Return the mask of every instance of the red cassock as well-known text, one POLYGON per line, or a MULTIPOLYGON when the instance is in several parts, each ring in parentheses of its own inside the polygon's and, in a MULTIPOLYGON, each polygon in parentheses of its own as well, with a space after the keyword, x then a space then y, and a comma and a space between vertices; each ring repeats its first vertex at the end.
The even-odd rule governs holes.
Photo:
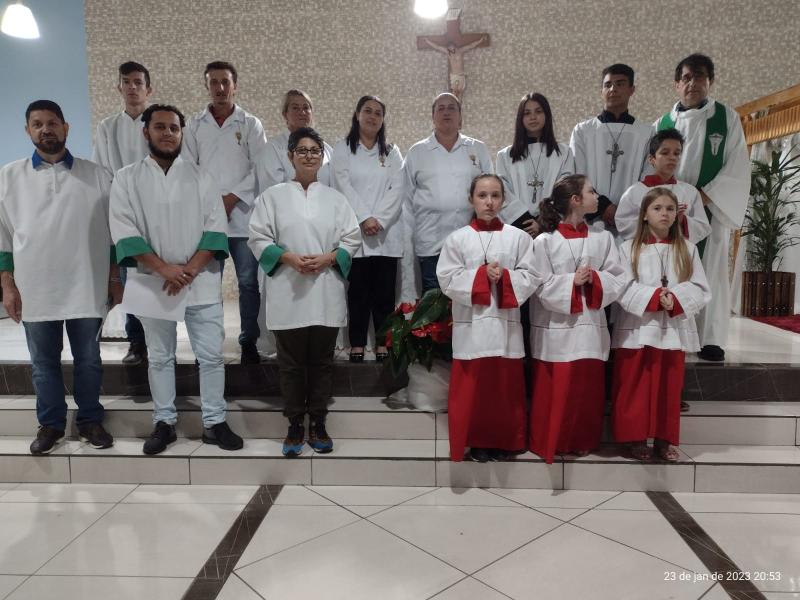
POLYGON ((530 435, 529 446, 531 451, 544 458, 547 463, 552 463, 555 454, 579 451, 591 451, 599 446, 602 433, 605 399, 605 361, 594 359, 582 359, 570 362, 551 362, 535 360, 533 367, 533 396, 530 420, 530 435))
POLYGON ((448 399, 448 416, 451 460, 463 461, 465 447, 494 448, 510 451, 522 450, 526 447, 525 430, 525 401, 524 366, 522 360, 499 357, 489 357, 469 360, 453 359, 448 399))

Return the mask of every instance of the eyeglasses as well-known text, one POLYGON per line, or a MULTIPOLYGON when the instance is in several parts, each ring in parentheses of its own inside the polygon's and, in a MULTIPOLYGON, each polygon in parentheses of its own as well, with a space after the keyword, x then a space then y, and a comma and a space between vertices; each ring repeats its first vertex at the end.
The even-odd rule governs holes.
POLYGON ((298 156, 305 158, 306 156, 310 156, 313 158, 319 158, 322 154, 322 150, 319 148, 311 148, 299 147, 294 150, 294 153, 298 156))
POLYGON ((684 84, 689 84, 693 80, 698 83, 703 83, 709 79, 708 75, 703 73, 697 73, 691 74, 687 73, 682 76, 679 80, 684 84))

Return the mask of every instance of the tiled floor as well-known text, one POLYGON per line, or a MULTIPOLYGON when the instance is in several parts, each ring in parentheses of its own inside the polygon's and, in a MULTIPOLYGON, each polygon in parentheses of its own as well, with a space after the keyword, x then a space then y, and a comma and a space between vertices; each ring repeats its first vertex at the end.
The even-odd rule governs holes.
MULTIPOLYGON (((287 486, 272 490, 273 502, 223 586, 208 597, 223 600, 262 600, 285 597, 309 598, 322 593, 329 599, 475 600, 549 598, 633 599, 650 598, 721 599, 729 596, 649 497, 640 492, 316 486, 287 486)), ((257 486, 211 486, 0 484, 0 600, 55 598, 66 600, 101 597, 171 600, 182 599, 200 570, 257 490, 257 486)), ((800 495, 674 493, 674 498, 769 599, 800 597, 800 495)))

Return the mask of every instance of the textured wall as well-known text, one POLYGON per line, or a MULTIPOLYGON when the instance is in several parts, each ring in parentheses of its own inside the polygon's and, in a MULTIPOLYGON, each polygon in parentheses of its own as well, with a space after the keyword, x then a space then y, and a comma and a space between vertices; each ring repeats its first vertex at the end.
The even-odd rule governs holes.
MULTIPOLYGON (((309 0, 302 2, 279 0, 85 0, 90 94, 94 122, 121 107, 114 87, 118 63, 132 59, 147 65, 154 77, 155 100, 175 103, 187 113, 198 111, 206 100, 201 71, 210 59, 233 60, 240 72, 239 103, 261 118, 270 136, 284 129, 279 112, 280 97, 288 87, 306 88, 314 100, 318 128, 330 143, 345 135, 356 99, 364 93, 376 93, 388 103, 390 138, 404 150, 429 133, 431 97, 446 88, 446 60, 440 53, 416 50, 415 35, 444 32, 444 20, 424 21, 413 14, 411 0, 309 0)), ((800 82, 800 37, 797 33, 798 0, 675 0, 655 3, 642 0, 450 0, 451 6, 462 6, 462 31, 491 33, 492 47, 471 51, 466 57, 467 84, 463 131, 487 142, 493 152, 510 143, 516 102, 526 91, 539 90, 551 99, 559 138, 567 142, 573 124, 599 111, 600 68, 613 62, 627 62, 637 71, 637 92, 632 101, 632 114, 651 121, 675 101, 671 78, 676 61, 693 50, 711 54, 717 65, 716 98, 734 105, 800 82)))

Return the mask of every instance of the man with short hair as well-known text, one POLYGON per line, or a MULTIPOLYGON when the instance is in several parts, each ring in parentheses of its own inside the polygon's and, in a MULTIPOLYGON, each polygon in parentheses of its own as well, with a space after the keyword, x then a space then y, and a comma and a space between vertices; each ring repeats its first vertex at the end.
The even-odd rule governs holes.
MULTIPOLYGON (((143 65, 129 60, 119 66, 117 89, 124 102, 124 110, 102 120, 97 127, 92 160, 115 174, 119 169, 142 159, 148 154, 147 144, 142 132, 142 124, 141 115, 147 106, 152 89, 149 71, 143 65)), ((123 364, 138 365, 143 363, 147 355, 144 333, 140 321, 133 315, 126 315, 125 330, 129 345, 129 350, 122 360, 123 364)), ((120 269, 123 284, 125 280, 125 268, 120 269)))
POLYGON ((108 224, 108 205, 111 174, 97 164, 72 156, 65 146, 69 127, 58 104, 48 99, 31 102, 26 111, 26 130, 36 148, 31 158, 15 161, 0 169, 0 279, 4 307, 13 321, 23 323, 31 359, 32 376, 37 398, 38 433, 29 450, 35 455, 48 454, 65 434, 67 414, 61 359, 64 328, 67 333, 74 362, 74 397, 78 407, 76 421, 80 438, 96 449, 113 446, 113 439, 102 426, 104 410, 99 400, 102 372, 98 335, 109 306, 119 303, 123 294, 117 267, 110 254, 111 242, 108 224))
POLYGON ((261 302, 258 281, 258 263, 247 246, 249 221, 257 194, 254 170, 254 159, 266 144, 266 137, 260 120, 234 103, 238 82, 238 72, 232 63, 220 61, 208 63, 205 70, 205 83, 210 99, 210 105, 190 119, 185 130, 184 157, 211 173, 222 193, 222 199, 229 224, 229 246, 237 276, 239 292, 241 363, 256 364, 261 361, 256 346, 260 333, 258 315, 261 302))
MULTIPOLYGON (((142 118, 150 152, 146 158, 120 170, 114 180, 111 191, 110 224, 119 263, 137 269, 129 281, 129 286, 157 279, 158 294, 186 294, 185 321, 191 344, 199 363, 201 404, 204 429, 202 440, 226 450, 237 450, 243 447, 242 438, 231 431, 225 420, 226 410, 224 395, 225 371, 223 356, 224 329, 219 261, 228 256, 227 221, 217 185, 212 176, 190 161, 181 159, 182 130, 185 124, 183 115, 174 106, 154 104, 144 111, 142 118)), ((145 454, 158 454, 176 439, 175 377, 176 321, 160 318, 140 316, 149 350, 148 375, 154 406, 154 430, 142 449, 145 454)))
POLYGON ((576 172, 587 175, 599 196, 597 212, 587 216, 594 229, 608 229, 615 233, 614 215, 622 194, 644 174, 649 143, 653 130, 649 124, 637 120, 628 112, 630 99, 635 92, 634 71, 629 65, 618 63, 602 69, 601 95, 603 102, 603 111, 596 117, 588 119, 576 125, 571 136, 570 147, 574 155, 576 172))
POLYGON ((711 234, 698 245, 713 297, 697 321, 702 349, 698 354, 701 359, 712 361, 724 361, 731 308, 730 283, 728 272, 729 243, 732 232, 742 226, 748 202, 750 186, 750 161, 741 121, 735 110, 709 97, 710 90, 715 80, 714 63, 708 56, 696 53, 688 56, 679 62, 674 73, 675 88, 680 100, 655 123, 658 131, 675 127, 684 136, 685 141, 676 177, 696 187, 700 193, 711 227, 711 234))

